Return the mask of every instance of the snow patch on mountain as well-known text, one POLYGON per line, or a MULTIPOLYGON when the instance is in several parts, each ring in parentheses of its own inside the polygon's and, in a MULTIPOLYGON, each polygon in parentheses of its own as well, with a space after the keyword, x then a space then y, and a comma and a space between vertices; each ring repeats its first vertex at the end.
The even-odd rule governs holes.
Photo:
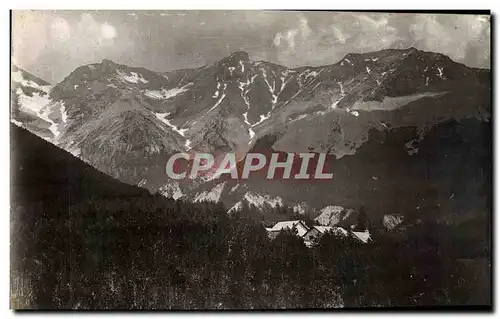
POLYGON ((271 114, 271 112, 269 112, 265 115, 261 114, 260 117, 259 121, 253 124, 252 123, 252 127, 254 127, 260 124, 266 120, 270 118, 271 114))
POLYGON ((11 121, 11 122, 17 126, 22 127, 23 127, 23 123, 20 122, 12 118, 11 121))
MULTIPOLYGON (((340 100, 335 100, 337 101, 334 101, 330 107, 330 109, 336 109, 340 100)), ((319 111, 315 113, 323 115, 325 114, 325 112, 319 111)))
POLYGON ((393 215, 387 214, 383 216, 383 223, 384 227, 388 230, 392 230, 393 229, 397 226, 401 224, 403 221, 403 216, 401 215, 393 215))
POLYGON ((346 112, 352 115, 357 117, 358 115, 359 117, 359 112, 354 110, 349 109, 351 108, 346 108, 346 112))
MULTIPOLYGON (((80 157, 79 156, 81 153, 81 149, 76 146, 74 141, 70 141, 64 148, 66 150, 71 154, 76 157, 80 157)), ((84 158, 80 158, 84 161, 87 162, 84 158)))
POLYGON ((69 153, 76 157, 79 157, 81 153, 81 149, 77 147, 73 147, 75 148, 71 148, 67 149, 69 153))
POLYGON ((171 181, 168 183, 163 185, 159 190, 160 194, 161 194, 166 197, 170 197, 174 199, 177 199, 183 196, 185 196, 184 195, 179 186, 179 183, 175 181, 171 181))
POLYGON ((223 91, 222 95, 215 104, 207 113, 209 113, 220 105, 220 104, 224 99, 226 96, 226 91, 227 85, 228 84, 224 83, 224 87, 222 93, 223 91))
POLYGON ((346 212, 343 206, 327 206, 320 210, 321 214, 314 219, 319 223, 319 224, 327 226, 331 226, 336 225, 341 221, 349 216, 351 214, 348 212, 346 212), (343 216, 345 211, 346 214, 346 216, 343 216))
POLYGON ((168 126, 174 131, 183 137, 185 137, 185 132, 189 129, 178 129, 178 127, 170 123, 170 121, 166 119, 166 115, 167 116, 171 113, 167 112, 169 113, 155 113, 156 118, 168 126))
POLYGON ((63 122, 63 123, 67 123, 67 119, 68 117, 66 112, 66 108, 65 107, 64 102, 60 102, 60 108, 61 118, 63 122))
POLYGON ((444 76, 443 72, 443 68, 438 67, 437 70, 438 70, 438 74, 437 74, 441 79, 445 80, 446 78, 444 76))
POLYGON ((144 93, 146 96, 157 100, 161 100, 164 99, 164 100, 172 98, 189 90, 189 87, 193 85, 193 83, 189 83, 185 85, 184 86, 170 89, 152 90, 145 90, 144 93))
POLYGON ((261 207, 266 203, 270 205, 270 206, 274 208, 278 205, 283 205, 283 201, 281 197, 278 197, 280 196, 274 198, 269 195, 263 195, 265 196, 256 193, 250 192, 246 192, 243 198, 251 204, 257 207, 261 207))
POLYGON ((158 144, 153 142, 154 143, 151 143, 145 147, 146 151, 150 154, 159 154, 162 148, 162 146, 158 144))
POLYGON ((340 94, 342 97, 345 96, 345 92, 344 90, 343 83, 339 81, 337 83, 339 86, 340 90, 340 94))
POLYGON ((140 82, 144 84, 148 83, 149 81, 146 80, 142 75, 135 72, 130 72, 130 75, 122 71, 118 70, 117 73, 120 80, 136 84, 140 82))
POLYGON ((293 117, 290 121, 289 119, 289 123, 292 123, 303 119, 309 116, 309 114, 302 114, 300 115, 298 117, 294 118, 293 117))
POLYGON ((58 140, 56 139, 58 138, 60 133, 58 129, 58 125, 47 116, 40 114, 39 115, 40 117, 45 120, 51 124, 49 128, 49 130, 53 133, 54 139, 58 140))
POLYGON ((353 64, 348 58, 344 58, 341 62, 341 66, 344 66, 345 65, 345 61, 346 62, 350 65, 352 66, 353 64))
POLYGON ((243 112, 244 122, 250 126, 251 126, 251 124, 248 120, 248 112, 245 112, 244 114, 243 112))
POLYGON ((238 82, 238 87, 240 91, 240 95, 242 98, 244 102, 247 107, 247 110, 251 109, 250 108, 250 103, 247 95, 251 88, 251 84, 255 82, 254 81, 257 76, 258 75, 255 75, 250 78, 248 78, 247 77, 246 82, 241 82, 243 81, 238 82))
POLYGON ((197 193, 194 202, 208 201, 215 202, 219 202, 223 189, 226 183, 227 182, 223 182, 223 183, 217 185, 209 191, 205 191, 201 193, 197 193))
POLYGON ((255 135, 255 131, 252 130, 253 125, 249 122, 248 117, 248 113, 251 107, 250 102, 248 97, 248 93, 251 88, 251 84, 255 82, 254 81, 257 75, 255 75, 250 78, 246 78, 246 82, 238 82, 238 87, 240 91, 240 95, 244 102, 247 108, 247 109, 245 113, 243 113, 244 121, 249 127, 248 126, 248 131, 250 138, 248 144, 251 144, 253 139, 255 135))
POLYGON ((307 203, 303 202, 298 204, 297 204, 293 206, 293 212, 298 213, 304 215, 306 213, 307 207, 307 203))
POLYGON ((323 70, 317 71, 306 70, 303 74, 305 74, 305 82, 309 82, 309 84, 312 80, 309 80, 312 78, 314 80, 323 70))
POLYGON ((384 100, 382 102, 378 101, 356 101, 352 107, 353 110, 362 110, 366 111, 379 110, 386 110, 388 111, 403 107, 407 105, 412 102, 416 101, 423 98, 439 96, 445 93, 442 92, 428 92, 424 93, 410 95, 394 97, 384 97, 384 100))
POLYGON ((21 111, 29 113, 34 113, 38 115, 43 109, 46 105, 50 103, 50 98, 49 100, 48 94, 41 94, 37 92, 33 92, 31 96, 26 95, 21 88, 17 88, 16 92, 18 95, 18 100, 20 107, 21 111))
POLYGON ((241 184, 237 184, 231 188, 230 193, 231 193, 237 190, 240 185, 241 184))
POLYGON ((275 105, 276 104, 278 99, 278 95, 275 93, 276 87, 276 82, 274 79, 271 86, 271 84, 268 79, 266 70, 261 68, 263 77, 265 83, 268 88, 269 92, 271 93, 272 97, 271 104, 272 102, 271 108, 274 109, 275 105))
POLYGON ((255 131, 252 131, 254 130, 250 127, 249 126, 248 131, 250 137, 250 141, 247 143, 251 144, 251 142, 253 139, 255 135, 255 131))
POLYGON ((21 88, 17 88, 16 92, 18 96, 18 101, 20 110, 24 112, 29 114, 33 114, 47 122, 50 123, 49 129, 53 135, 54 139, 57 139, 60 133, 59 131, 58 124, 53 121, 49 116, 51 112, 49 107, 50 101, 49 97, 47 93, 41 94, 37 92, 33 92, 31 96, 25 95, 21 88))
POLYGON ((219 96, 219 91, 221 84, 219 81, 217 83, 216 90, 212 97, 213 98, 218 98, 219 96))
POLYGON ((29 87, 34 89, 48 93, 50 89, 51 85, 45 85, 43 86, 31 80, 25 79, 22 72, 19 70, 11 73, 11 78, 13 82, 25 87, 29 87))
POLYGON ((239 201, 228 210, 227 213, 230 214, 236 211, 238 211, 242 209, 242 203, 243 202, 239 201))
POLYGON ((186 140, 184 146, 186 149, 186 150, 190 150, 191 148, 191 142, 192 144, 191 140, 187 139, 186 140))
POLYGON ((285 81, 285 76, 281 76, 281 83, 280 90, 278 94, 278 95, 283 91, 285 87, 288 82, 288 81, 289 80, 285 81))

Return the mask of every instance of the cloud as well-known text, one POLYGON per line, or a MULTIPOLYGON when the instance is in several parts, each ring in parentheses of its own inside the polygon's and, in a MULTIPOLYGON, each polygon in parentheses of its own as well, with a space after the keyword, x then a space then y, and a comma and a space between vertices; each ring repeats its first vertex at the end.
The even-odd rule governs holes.
POLYGON ((312 33, 312 31, 308 24, 308 20, 304 17, 301 17, 300 20, 300 31, 302 36, 306 38, 312 33))
POLYGON ((396 29, 388 25, 389 17, 385 15, 368 16, 364 14, 338 13, 329 15, 330 20, 325 21, 323 14, 323 21, 320 21, 321 16, 309 16, 301 15, 296 25, 290 27, 286 30, 279 31, 275 34, 273 44, 281 50, 278 56, 279 62, 290 65, 290 60, 296 66, 307 64, 324 64, 327 58, 331 64, 349 52, 370 51, 385 48, 398 39, 396 29), (316 21, 315 26, 310 26, 309 21, 316 21))
POLYGON ((288 43, 288 47, 292 49, 293 51, 295 48, 295 40, 297 33, 298 35, 298 30, 291 29, 293 30, 288 30, 288 32, 286 34, 286 39, 288 43))
POLYGON ((61 18, 56 18, 52 23, 50 27, 50 36, 57 41, 61 41, 63 42, 68 40, 71 35, 71 29, 68 22, 65 19, 61 18))
POLYGON ((296 41, 300 41, 302 45, 306 41, 307 41, 309 37, 313 32, 311 28, 309 27, 307 18, 305 16, 301 16, 299 20, 299 24, 296 28, 292 28, 287 30, 283 32, 278 32, 275 34, 273 42, 275 46, 279 46, 283 44, 288 47, 290 53, 294 52, 296 41), (287 42, 281 43, 283 38, 287 42))
POLYGON ((105 23, 101 25, 101 34, 103 38, 108 39, 113 39, 117 36, 116 29, 115 27, 105 22, 105 23))
MULTIPOLYGON (((13 16, 13 59, 23 68, 29 70, 51 82, 58 81, 80 65, 98 62, 105 58, 113 59, 124 54, 124 52, 132 52, 134 43, 125 32, 120 36, 118 28, 114 25, 117 21, 110 21, 111 16, 105 16, 98 12, 82 12, 74 11, 70 12, 38 11, 14 11, 13 16)), ((121 25, 123 30, 127 30, 126 26, 121 25)))
POLYGON ((281 42, 282 36, 280 32, 277 32, 275 36, 273 42, 275 46, 280 46, 281 42))
POLYGON ((80 19, 77 24, 78 32, 78 36, 82 37, 82 39, 86 39, 96 47, 103 45, 105 46, 109 46, 114 44, 113 39, 117 38, 117 32, 115 27, 107 22, 101 23, 95 20, 91 14, 87 13, 82 13, 80 19))
POLYGON ((332 25, 330 26, 337 41, 335 42, 339 42, 341 44, 345 44, 346 40, 346 38, 342 33, 336 26, 332 25))
POLYGON ((333 13, 320 15, 316 13, 300 13, 299 17, 290 25, 285 26, 274 34, 273 45, 278 51, 276 62, 292 66, 297 66, 309 64, 318 65, 336 62, 349 52, 361 53, 390 48, 405 48, 413 46, 423 50, 445 53, 455 60, 475 66, 484 66, 488 64, 490 51, 489 42, 489 19, 485 16, 463 15, 368 13, 333 13), (315 22, 312 27, 309 22, 315 22))
MULTIPOLYGON (((469 63, 474 63, 474 61, 467 61, 467 56, 468 48, 472 47, 475 50, 483 51, 488 57, 490 53, 490 47, 489 42, 490 30, 489 19, 484 16, 460 15, 447 16, 439 15, 420 15, 415 17, 415 23, 411 25, 410 29, 411 39, 415 46, 431 51, 440 52, 448 55, 456 60, 469 63)), ((485 61, 477 61, 481 64, 485 61)))
POLYGON ((17 61, 27 64, 31 64, 38 60, 40 56, 47 50, 50 35, 47 28, 40 26, 45 26, 47 18, 45 15, 38 12, 24 11, 13 11, 12 22, 12 42, 13 58, 17 61))

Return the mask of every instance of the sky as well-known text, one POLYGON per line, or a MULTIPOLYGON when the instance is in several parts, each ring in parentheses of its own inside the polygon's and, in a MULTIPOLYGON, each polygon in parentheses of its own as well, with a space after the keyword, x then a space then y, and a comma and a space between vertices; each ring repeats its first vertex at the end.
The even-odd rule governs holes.
POLYGON ((109 59, 121 64, 144 67, 157 71, 168 71, 176 69, 198 67, 215 62, 236 51, 246 51, 252 60, 265 60, 290 67, 327 65, 337 62, 348 53, 361 53, 390 48, 414 48, 446 54, 456 61, 472 67, 490 68, 490 17, 486 15, 345 12, 243 11, 141 11, 12 11, 12 59, 15 64, 51 83, 57 83, 79 66, 109 59))

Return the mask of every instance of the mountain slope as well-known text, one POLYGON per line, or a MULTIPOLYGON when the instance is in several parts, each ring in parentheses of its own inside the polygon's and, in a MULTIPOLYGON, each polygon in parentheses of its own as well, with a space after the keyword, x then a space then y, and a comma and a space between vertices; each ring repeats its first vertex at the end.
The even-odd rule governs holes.
POLYGON ((47 140, 52 140, 56 127, 52 121, 48 117, 43 108, 48 102, 48 94, 51 87, 49 83, 23 70, 12 64, 11 69, 11 121, 17 125, 25 128, 47 140))
MULTIPOLYGON (((405 215, 404 219, 413 221, 428 218, 444 222, 460 221, 475 216, 487 216, 491 208, 491 139, 491 123, 473 119, 459 121, 449 121, 439 124, 432 128, 417 142, 413 145, 413 152, 408 151, 407 141, 419 137, 416 127, 398 128, 385 131, 371 130, 369 139, 352 155, 346 155, 339 159, 331 155, 326 162, 327 172, 334 174, 332 180, 269 180, 261 176, 250 175, 250 179, 235 181, 227 178, 219 199, 230 207, 251 194, 256 194, 262 198, 260 206, 265 202, 271 203, 277 200, 282 203, 298 209, 305 203, 310 214, 314 217, 320 214, 323 208, 334 206, 358 210, 361 206, 366 209, 372 223, 382 227, 383 215, 405 215)), ((190 191, 193 196, 214 188, 223 181, 213 180, 190 191)), ((314 168, 314 164, 308 167, 314 168)))
MULTIPOLYGON (((205 256, 195 249, 183 249, 166 243, 178 242, 196 247, 205 238, 214 238, 214 233, 225 242, 224 238, 213 225, 218 216, 227 218, 221 205, 180 203, 159 195, 152 195, 147 190, 120 182, 101 172, 68 153, 21 128, 11 125, 10 272, 11 284, 10 305, 15 310, 42 309, 83 309, 137 308, 142 296, 133 292, 134 286, 149 279, 170 276, 167 281, 163 280, 153 289, 177 289, 184 301, 191 297, 183 293, 182 286, 194 271, 186 267, 179 267, 179 261, 205 256), (173 247, 170 251, 150 250, 158 246, 173 247), (115 276, 124 284, 117 284, 115 276), (156 265, 151 264, 150 260, 156 260, 156 265), (117 290, 112 287, 124 287, 117 290)), ((153 301, 152 294, 148 296, 150 308, 189 308, 189 305, 163 298, 153 301)), ((202 262, 187 262, 192 267, 197 267, 202 262)), ((208 295, 209 289, 199 289, 208 295)))
MULTIPOLYGON (((455 62, 444 55, 410 48, 402 50, 385 50, 361 54, 349 54, 335 64, 318 67, 301 67, 293 69, 262 61, 252 61, 245 52, 237 52, 213 64, 198 68, 161 73, 114 63, 108 60, 78 68, 50 90, 42 113, 53 122, 50 126, 55 133, 51 141, 78 156, 103 172, 131 184, 139 184, 153 192, 159 190, 167 196, 197 198, 200 194, 209 192, 224 181, 187 180, 180 182, 169 180, 164 168, 168 157, 177 152, 208 152, 221 157, 227 152, 235 152, 238 160, 243 160, 248 150, 291 152, 328 153, 335 166, 344 166, 346 171, 335 172, 343 186, 327 186, 333 197, 325 197, 321 186, 303 184, 291 190, 278 181, 243 181, 238 191, 227 192, 238 184, 228 181, 218 198, 231 208, 246 196, 257 203, 282 201, 303 212, 305 206, 319 210, 325 207, 339 205, 351 208, 359 205, 361 187, 349 186, 351 173, 356 177, 355 183, 371 185, 377 176, 377 165, 388 165, 401 157, 406 165, 416 165, 417 160, 429 163, 435 160, 419 153, 419 143, 432 131, 448 134, 450 122, 470 127, 477 119, 479 132, 486 132, 490 118, 490 70, 474 69, 455 62), (374 163, 357 160, 376 156, 370 152, 393 154, 397 158, 380 158, 374 163), (395 142, 388 148, 382 145, 385 138, 395 142), (365 170, 369 175, 357 176, 365 170)), ((464 152, 468 150, 456 148, 453 152, 464 152)), ((477 136, 477 142, 482 143, 483 136, 477 136)))
POLYGON ((39 309, 72 308, 71 301, 55 300, 69 297, 68 289, 74 289, 78 276, 86 276, 80 263, 75 261, 92 256, 95 251, 89 243, 100 235, 87 231, 93 227, 101 227, 103 223, 123 215, 113 213, 111 202, 117 203, 129 201, 136 202, 151 195, 146 190, 117 181, 55 146, 18 127, 11 124, 10 135, 11 139, 10 228, 11 239, 10 243, 11 307, 15 309, 39 309), (84 207, 91 207, 84 214, 84 207))
POLYGON ((12 203, 20 205, 39 202, 51 205, 58 203, 69 206, 73 202, 88 200, 94 197, 115 198, 121 196, 141 196, 148 195, 149 191, 120 182, 103 173, 98 171, 90 165, 83 162, 65 151, 42 140, 22 128, 11 125, 10 133, 11 137, 11 185, 12 203))

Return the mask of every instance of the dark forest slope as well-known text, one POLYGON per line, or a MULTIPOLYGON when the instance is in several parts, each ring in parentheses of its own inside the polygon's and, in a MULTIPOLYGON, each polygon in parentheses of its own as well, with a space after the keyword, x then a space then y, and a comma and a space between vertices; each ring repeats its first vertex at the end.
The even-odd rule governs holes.
POLYGON ((461 224, 456 227, 424 221, 398 233, 373 232, 373 242, 366 244, 326 235, 309 249, 299 237, 285 231, 271 242, 262 226, 236 216, 229 216, 222 205, 216 204, 175 201, 111 179, 65 152, 17 127, 11 127, 12 181, 11 196, 11 307, 15 309, 257 309, 414 306, 451 305, 490 305, 490 259, 488 220, 479 218, 461 224))

